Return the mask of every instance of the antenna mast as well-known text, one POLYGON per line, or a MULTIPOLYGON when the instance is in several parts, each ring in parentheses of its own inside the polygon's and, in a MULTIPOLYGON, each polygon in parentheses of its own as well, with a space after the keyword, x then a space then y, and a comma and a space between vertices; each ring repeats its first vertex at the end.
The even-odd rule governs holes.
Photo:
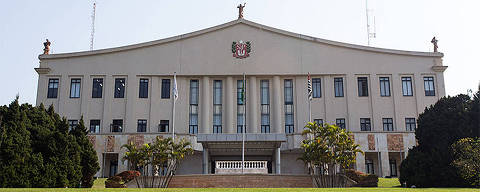
POLYGON ((366 0, 366 16, 367 32, 367 44, 370 45, 370 38, 376 38, 376 34, 375 19, 375 15, 373 18, 373 25, 374 29, 373 34, 370 30, 370 24, 369 15, 369 11, 373 11, 374 10, 369 10, 368 7, 368 0, 366 0))
POLYGON ((93 50, 94 46, 94 39, 95 27, 95 23, 96 7, 96 0, 93 4, 93 9, 91 17, 92 18, 91 29, 90 46, 90 50, 93 50))

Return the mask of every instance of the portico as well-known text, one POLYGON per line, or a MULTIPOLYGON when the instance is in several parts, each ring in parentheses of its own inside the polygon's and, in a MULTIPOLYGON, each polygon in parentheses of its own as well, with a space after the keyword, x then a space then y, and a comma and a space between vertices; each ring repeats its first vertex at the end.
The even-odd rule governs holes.
MULTIPOLYGON (((229 164, 232 164, 230 172, 235 173, 234 169, 238 169, 240 166, 234 164, 242 160, 242 134, 199 134, 197 137, 197 142, 202 144, 203 148, 203 161, 202 159, 203 174, 212 174, 216 173, 216 168, 220 168, 225 169, 225 165, 230 166, 229 164)), ((267 169, 266 173, 271 173, 280 174, 281 172, 280 149, 281 143, 287 141, 286 135, 279 133, 257 134, 253 133, 245 134, 245 168, 248 164, 249 169, 259 169, 257 172, 249 170, 249 172, 256 173, 265 173, 259 170, 267 169)))

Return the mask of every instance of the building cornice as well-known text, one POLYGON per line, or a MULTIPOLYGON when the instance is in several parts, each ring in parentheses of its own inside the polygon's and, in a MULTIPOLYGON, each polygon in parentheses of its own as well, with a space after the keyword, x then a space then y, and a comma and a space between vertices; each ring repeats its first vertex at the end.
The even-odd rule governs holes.
POLYGON ((47 74, 52 70, 49 68, 43 68, 39 67, 41 68, 34 68, 37 73, 40 74, 47 74))
POLYGON ((248 26, 295 38, 313 42, 335 46, 352 49, 371 52, 391 54, 410 56, 439 57, 443 57, 443 53, 439 52, 422 52, 398 50, 372 47, 352 44, 328 40, 309 36, 291 32, 267 26, 243 19, 236 20, 219 25, 201 30, 172 37, 153 41, 130 45, 112 48, 89 51, 54 54, 42 54, 37 57, 41 60, 68 58, 73 57, 90 56, 125 51, 159 45, 189 38, 197 36, 222 29, 239 24, 244 24, 248 26))

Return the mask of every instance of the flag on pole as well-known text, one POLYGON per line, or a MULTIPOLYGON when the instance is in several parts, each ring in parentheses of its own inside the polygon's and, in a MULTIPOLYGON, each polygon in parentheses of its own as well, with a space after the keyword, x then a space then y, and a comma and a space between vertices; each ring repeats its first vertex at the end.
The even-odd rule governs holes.
POLYGON ((307 85, 308 99, 311 100, 312 100, 313 96, 312 98, 312 84, 311 80, 310 73, 308 73, 307 85))
POLYGON ((178 97, 177 80, 176 82, 176 73, 175 71, 174 76, 173 89, 174 101, 176 101, 178 97))

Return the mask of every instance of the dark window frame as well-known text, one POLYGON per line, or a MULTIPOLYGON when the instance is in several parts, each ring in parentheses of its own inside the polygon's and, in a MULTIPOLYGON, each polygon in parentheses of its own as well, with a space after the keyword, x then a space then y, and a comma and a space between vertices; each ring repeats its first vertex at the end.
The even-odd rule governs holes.
POLYGON ((425 96, 435 96, 435 88, 434 77, 432 76, 425 76, 424 79, 424 84, 425 96))
POLYGON ((169 120, 160 120, 159 126, 158 128, 158 132, 167 133, 169 132, 169 120))
POLYGON ((222 133, 222 123, 223 125, 222 116, 222 110, 223 100, 222 102, 223 96, 223 81, 221 80, 214 80, 213 83, 213 119, 212 117, 213 123, 212 122, 213 128, 213 133, 222 133), (216 94, 218 91, 219 95, 216 94))
POLYGON ((196 79, 191 79, 190 82, 190 87, 189 100, 190 104, 189 109, 189 133, 192 134, 197 134, 198 132, 198 109, 199 89, 199 81, 196 79))
POLYGON ((57 78, 51 78, 48 80, 47 91, 47 98, 57 98, 58 96, 59 79, 57 78))
POLYGON ((382 118, 383 127, 383 131, 394 131, 393 120, 393 118, 382 118))
POLYGON ((403 96, 413 96, 413 86, 412 79, 414 78, 410 77, 401 77, 402 83, 402 92, 403 96))
POLYGON ((126 79, 124 78, 115 78, 115 83, 114 94, 114 98, 124 98, 125 96, 126 79))
POLYGON ((170 95, 172 94, 170 94, 171 80, 169 79, 162 79, 161 95, 161 99, 170 99, 170 95))
POLYGON ((70 90, 70 98, 80 98, 81 92, 81 79, 79 78, 73 78, 71 79, 70 90))
POLYGON ((314 119, 314 121, 312 121, 320 126, 323 126, 323 122, 324 124, 323 119, 314 119))
POLYGON ((343 77, 337 77, 335 78, 334 79, 334 96, 337 97, 344 97, 344 90, 343 77))
POLYGON ((312 78, 312 97, 315 98, 320 98, 322 97, 321 84, 321 78, 312 78))
POLYGON ((340 128, 345 129, 346 127, 346 122, 345 118, 337 118, 336 121, 336 126, 338 126, 340 128))
POLYGON ((261 116, 261 133, 270 133, 270 95, 269 90, 270 92, 270 87, 269 80, 261 80, 260 83, 260 90, 261 110, 260 108, 261 112, 260 118, 261 116))
POLYGON ((293 88, 294 90, 293 80, 291 79, 284 79, 284 97, 285 117, 285 133, 290 134, 295 132, 294 127, 294 107, 293 103, 294 97, 294 93, 293 88), (291 120, 291 121, 288 120, 292 119, 291 120))
POLYGON ((357 81, 358 85, 357 90, 358 88, 358 96, 361 97, 368 97, 368 78, 366 77, 357 77, 357 81))
POLYGON ((104 83, 103 78, 93 78, 92 94, 92 98, 102 98, 103 96, 103 85, 104 83))
POLYGON ((73 130, 73 128, 74 128, 78 125, 79 121, 80 120, 76 120, 71 119, 67 120, 67 122, 69 127, 69 131, 73 130))
POLYGON ((389 97, 391 96, 390 85, 390 78, 388 77, 381 77, 379 78, 380 86, 380 96, 383 97, 389 97))
POLYGON ((137 132, 146 132, 147 130, 147 120, 145 119, 138 119, 137 122, 137 132))
POLYGON ((360 127, 361 131, 372 131, 371 124, 371 119, 369 118, 360 118, 360 127))
POLYGON ((414 118, 405 118, 405 125, 406 131, 415 131, 416 129, 416 119, 414 118))
POLYGON ((243 79, 241 80, 237 80, 237 133, 242 133, 245 126, 245 125, 244 106, 245 108, 244 102, 242 99, 242 92, 244 84, 243 79))
POLYGON ((100 133, 101 129, 101 120, 97 119, 93 119, 91 120, 90 121, 89 128, 89 132, 92 133, 100 133))
POLYGON ((123 132, 123 119, 113 119, 112 122, 110 129, 110 132, 123 132))
POLYGON ((141 78, 139 81, 139 98, 148 98, 148 91, 149 83, 149 79, 145 78, 141 78))

